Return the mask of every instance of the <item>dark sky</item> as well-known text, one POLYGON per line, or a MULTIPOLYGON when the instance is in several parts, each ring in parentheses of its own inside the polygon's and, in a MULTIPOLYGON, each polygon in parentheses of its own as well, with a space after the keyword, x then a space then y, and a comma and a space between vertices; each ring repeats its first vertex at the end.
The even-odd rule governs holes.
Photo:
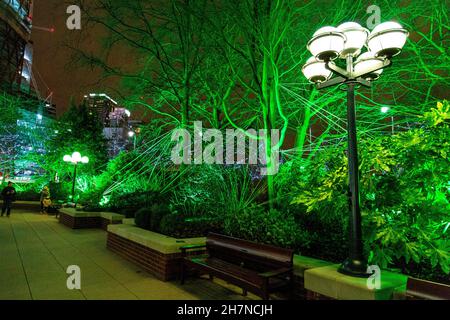
MULTIPOLYGON (((34 58, 33 65, 36 80, 43 96, 47 94, 47 86, 49 87, 48 91, 53 93, 53 102, 57 105, 58 115, 60 115, 68 108, 71 98, 78 102, 80 102, 85 94, 93 92, 97 92, 101 93, 105 92, 116 98, 113 91, 109 88, 117 87, 113 81, 98 83, 100 79, 100 72, 93 72, 92 70, 84 68, 75 68, 70 65, 72 51, 65 46, 65 43, 72 42, 80 36, 80 31, 67 29, 66 22, 68 15, 66 12, 67 6, 62 0, 34 0, 33 26, 40 27, 55 28, 55 32, 52 33, 36 29, 32 31, 32 39, 34 43, 34 58)), ((99 37, 94 30, 89 37, 83 37, 82 47, 91 50, 95 50, 98 46, 99 37)))

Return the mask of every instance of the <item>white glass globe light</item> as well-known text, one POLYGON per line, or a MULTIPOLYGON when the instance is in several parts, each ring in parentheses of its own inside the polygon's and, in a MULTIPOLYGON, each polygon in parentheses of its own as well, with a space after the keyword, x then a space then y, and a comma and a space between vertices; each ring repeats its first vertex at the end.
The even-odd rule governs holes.
POLYGON ((343 33, 346 39, 343 50, 340 54, 340 58, 344 58, 348 55, 356 56, 360 54, 361 50, 365 44, 367 40, 369 34, 368 30, 357 23, 353 22, 347 22, 342 24, 337 27, 338 30, 343 33))
POLYGON ((82 158, 81 159, 81 154, 78 152, 74 152, 72 155, 72 162, 76 163, 81 162, 82 158))
MULTIPOLYGON (((360 55, 354 65, 354 72, 357 73, 364 72, 365 70, 369 70, 377 68, 382 68, 384 63, 383 59, 379 57, 376 57, 374 53, 369 51, 360 55)), ((380 69, 378 70, 364 75, 363 78, 370 81, 377 80, 384 69, 380 69)))
POLYGON ((82 157, 81 162, 84 164, 88 164, 89 162, 89 158, 87 156, 83 156, 85 157, 82 157))
POLYGON ((313 38, 309 42, 307 47, 310 52, 319 60, 332 60, 336 59, 344 48, 345 40, 344 34, 334 27, 327 26, 321 28, 314 33, 313 38))
POLYGON ((72 162, 72 157, 69 155, 65 155, 63 159, 65 163, 66 162, 72 162))
POLYGON ((381 56, 392 57, 398 55, 401 51, 406 42, 407 38, 409 34, 399 23, 395 22, 385 22, 375 27, 369 36, 368 41, 368 46, 370 51, 374 52, 377 57, 381 56))
POLYGON ((318 83, 323 82, 327 80, 331 77, 332 73, 332 71, 327 69, 325 63, 325 62, 318 60, 314 57, 310 57, 302 69, 302 71, 304 75, 310 82, 314 83, 318 83))

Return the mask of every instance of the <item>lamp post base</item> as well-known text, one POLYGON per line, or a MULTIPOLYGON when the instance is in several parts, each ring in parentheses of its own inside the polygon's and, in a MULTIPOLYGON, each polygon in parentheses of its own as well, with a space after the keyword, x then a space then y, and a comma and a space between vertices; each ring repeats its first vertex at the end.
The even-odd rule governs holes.
POLYGON ((338 271, 339 272, 346 275, 354 277, 368 278, 371 274, 372 273, 367 273, 367 265, 365 262, 358 260, 346 259, 339 268, 338 271))

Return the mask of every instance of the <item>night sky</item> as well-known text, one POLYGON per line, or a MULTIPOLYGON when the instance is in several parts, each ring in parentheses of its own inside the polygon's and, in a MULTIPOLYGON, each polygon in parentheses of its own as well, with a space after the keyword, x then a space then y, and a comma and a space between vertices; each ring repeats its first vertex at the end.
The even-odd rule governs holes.
MULTIPOLYGON (((60 0, 35 0, 34 4, 33 25, 37 27, 55 28, 55 32, 52 33, 45 31, 34 29, 32 33, 32 39, 34 43, 34 60, 33 64, 35 77, 42 95, 47 96, 48 92, 53 92, 53 101, 57 106, 58 115, 61 115, 68 107, 72 97, 76 102, 80 102, 85 94, 93 92, 105 92, 110 94, 114 98, 118 98, 111 88, 117 87, 113 80, 103 81, 102 82, 100 72, 96 72, 86 68, 76 68, 71 65, 71 49, 67 48, 64 44, 75 42, 80 36, 80 31, 67 29, 66 22, 68 15, 66 12, 67 4, 60 0), (46 84, 40 78, 39 73, 46 84), (46 85, 49 87, 48 91, 46 85)), ((83 36, 82 48, 95 51, 98 47, 98 33, 91 31, 91 37, 83 36)))

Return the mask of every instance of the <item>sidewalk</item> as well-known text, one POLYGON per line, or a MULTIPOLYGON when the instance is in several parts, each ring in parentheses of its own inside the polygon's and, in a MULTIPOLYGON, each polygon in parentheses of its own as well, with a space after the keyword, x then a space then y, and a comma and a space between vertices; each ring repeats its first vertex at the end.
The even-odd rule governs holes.
MULTIPOLYGON (((205 279, 189 279, 183 287, 176 282, 161 282, 146 272, 106 249, 106 233, 101 230, 72 230, 58 223, 55 218, 28 212, 15 210, 9 219, 5 217, 0 218, 0 300, 67 300, 71 299, 82 300, 121 300, 125 299, 166 300, 236 300, 243 299, 240 289, 223 283, 218 284, 205 279), (66 271, 69 265, 78 265, 81 269, 81 290, 67 290, 66 281, 69 276, 66 271)), ((250 294, 249 298, 256 298, 250 294)))

